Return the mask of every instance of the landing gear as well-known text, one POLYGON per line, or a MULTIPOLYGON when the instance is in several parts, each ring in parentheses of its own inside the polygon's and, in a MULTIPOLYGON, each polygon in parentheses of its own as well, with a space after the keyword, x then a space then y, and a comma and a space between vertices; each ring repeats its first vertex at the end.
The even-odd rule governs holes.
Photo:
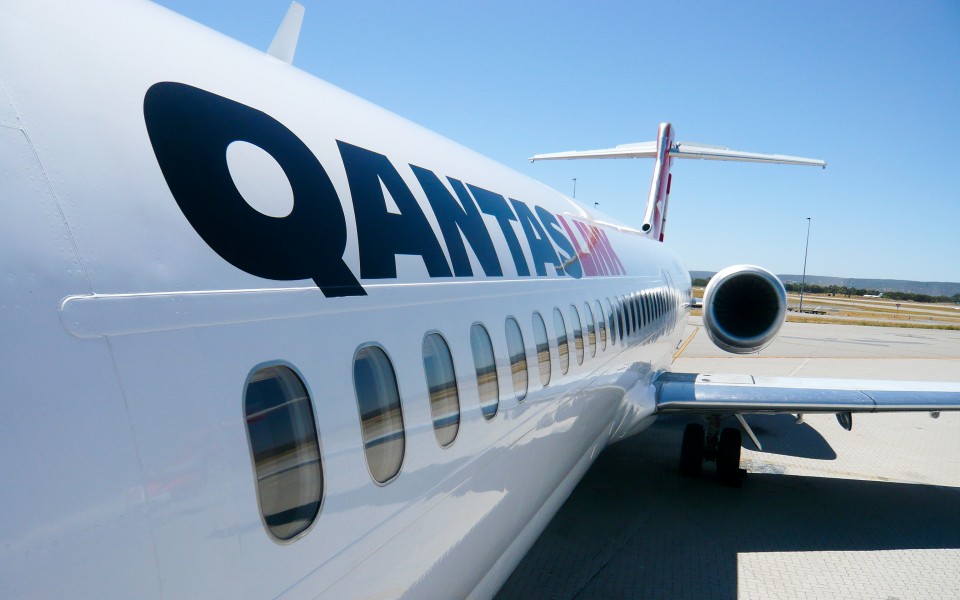
POLYGON ((742 474, 739 466, 741 446, 741 434, 739 430, 732 428, 724 428, 721 433, 717 447, 716 458, 716 480, 722 484, 734 487, 742 487, 742 474))
POLYGON ((684 430, 680 456, 680 472, 682 476, 694 478, 701 476, 703 461, 714 461, 716 465, 716 478, 721 484, 739 488, 747 472, 739 467, 741 446, 741 431, 736 428, 720 428, 720 416, 711 414, 707 419, 708 427, 706 432, 701 424, 688 424, 684 430))
POLYGON ((705 435, 703 426, 698 424, 688 424, 684 431, 682 442, 680 457, 680 469, 681 475, 693 478, 700 476, 704 459, 704 439, 705 435))

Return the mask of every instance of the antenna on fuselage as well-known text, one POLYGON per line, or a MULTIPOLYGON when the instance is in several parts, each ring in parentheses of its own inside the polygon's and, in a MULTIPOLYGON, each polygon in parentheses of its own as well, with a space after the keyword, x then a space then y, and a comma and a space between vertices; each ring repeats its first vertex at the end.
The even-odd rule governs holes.
POLYGON ((305 10, 303 6, 296 2, 292 2, 268 49, 266 53, 291 65, 297 45, 305 10))
POLYGON ((678 158, 785 164, 826 167, 826 161, 784 155, 749 153, 726 148, 686 142, 675 142, 672 124, 660 123, 657 140, 650 142, 624 144, 608 149, 584 151, 574 151, 535 155, 530 158, 531 162, 539 160, 627 158, 655 158, 656 162, 644 214, 642 232, 653 239, 662 241, 672 177, 669 171, 674 159, 678 158))

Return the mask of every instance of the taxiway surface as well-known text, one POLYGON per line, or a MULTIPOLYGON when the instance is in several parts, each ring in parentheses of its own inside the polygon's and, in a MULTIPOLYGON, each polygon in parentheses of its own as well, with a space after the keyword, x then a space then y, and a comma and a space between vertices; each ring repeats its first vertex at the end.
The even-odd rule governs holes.
MULTIPOLYGON (((643 434, 611 447, 602 454, 496 597, 501 600, 532 598, 960 598, 960 413, 943 413, 937 420, 924 413, 855 415, 853 431, 842 430, 833 415, 807 415, 799 426, 790 415, 747 417, 766 451, 757 453, 745 435, 741 465, 750 472, 741 490, 716 485, 708 465, 701 480, 684 479, 676 472, 682 430, 691 417, 664 417, 643 434)), ((701 329, 699 318, 691 318, 692 339, 674 363, 675 371, 746 373, 768 375, 960 381, 960 332, 793 323, 786 323, 777 341, 761 354, 738 358, 715 349, 701 329)))

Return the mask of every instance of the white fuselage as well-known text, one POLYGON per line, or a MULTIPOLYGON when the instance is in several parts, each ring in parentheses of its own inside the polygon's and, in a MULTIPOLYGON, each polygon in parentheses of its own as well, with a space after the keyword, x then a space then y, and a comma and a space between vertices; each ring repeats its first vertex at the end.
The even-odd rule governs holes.
MULTIPOLYGON (((680 339, 690 280, 680 261, 660 243, 603 218, 555 191, 267 56, 151 4, 100 2, 0 2, 0 194, 5 212, 0 247, 0 305, 3 309, 0 426, 0 595, 13 598, 208 597, 482 597, 494 594, 603 447, 650 424, 654 407, 651 378, 666 367, 680 339), (341 257, 365 295, 321 290, 311 276, 264 278, 228 262, 199 234, 174 197, 145 123, 145 96, 160 82, 177 82, 260 111, 284 126, 309 149, 332 183, 345 231, 341 257), (322 506, 313 524, 290 542, 275 542, 262 523, 244 416, 244 385, 253 370, 268 364, 290 365, 301 376, 313 404, 324 476, 322 506), (547 230, 547 213, 571 227, 554 227, 546 240, 568 271, 535 260, 523 223, 482 216, 502 274, 491 274, 468 238, 461 238, 472 275, 458 268, 437 216, 411 164, 436 175, 452 193, 450 178, 528 206, 547 230), (379 345, 393 362, 401 398, 406 444, 400 473, 385 485, 374 482, 366 463, 353 375, 354 353, 367 344, 379 345), (421 253, 399 253, 357 213, 358 199, 339 142, 385 157, 403 182, 383 182, 385 215, 421 213, 451 274, 438 276, 421 253), (459 390, 460 426, 454 443, 442 448, 434 435, 422 351, 425 335, 439 331, 450 345, 459 390), (482 417, 469 335, 474 323, 485 324, 494 345, 500 398, 495 418, 482 417), (610 336, 611 305, 644 290, 659 294, 663 314, 610 336), (512 315, 522 327, 530 392, 516 399, 504 323, 512 315), (584 360, 578 365, 571 304, 586 324, 585 304, 603 309, 607 342, 591 345, 584 325, 584 360), (540 383, 532 313, 543 315, 550 341, 551 375, 548 385, 540 383), (605 236, 621 267, 590 267, 591 231, 605 236), (561 310, 569 339, 570 371, 562 374, 552 311, 561 310), (582 251, 578 278, 557 241, 559 234, 582 251), (403 186, 416 201, 414 209, 391 197, 403 186), (530 274, 523 275, 511 234, 530 274)), ((234 168, 268 179, 277 165, 253 159, 234 168)), ((270 255, 264 244, 294 242, 279 236, 241 246, 250 256, 270 255)), ((328 236, 330 224, 317 219, 314 236, 328 236)))

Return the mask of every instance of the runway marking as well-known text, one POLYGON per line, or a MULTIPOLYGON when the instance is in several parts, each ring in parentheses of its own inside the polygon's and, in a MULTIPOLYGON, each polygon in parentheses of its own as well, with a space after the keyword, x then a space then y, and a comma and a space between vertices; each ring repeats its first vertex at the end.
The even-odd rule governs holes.
POLYGON ((673 358, 674 360, 678 358, 686 348, 696 335, 700 328, 699 326, 696 326, 693 332, 676 352, 674 353, 673 358))
POLYGON ((789 376, 794 376, 808 364, 811 359, 812 358, 806 358, 794 369, 790 372, 789 376))

